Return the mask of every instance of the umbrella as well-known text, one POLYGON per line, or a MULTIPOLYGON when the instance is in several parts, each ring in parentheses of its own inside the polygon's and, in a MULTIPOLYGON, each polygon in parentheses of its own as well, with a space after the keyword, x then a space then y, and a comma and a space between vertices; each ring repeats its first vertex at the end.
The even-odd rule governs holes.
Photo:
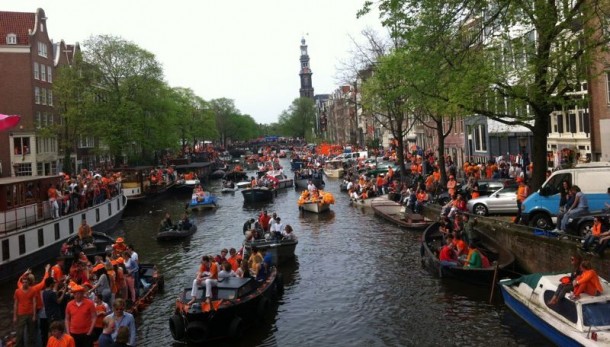
POLYGON ((5 130, 11 128, 15 126, 19 123, 20 119, 20 116, 16 115, 8 115, 0 114, 0 131, 5 130))

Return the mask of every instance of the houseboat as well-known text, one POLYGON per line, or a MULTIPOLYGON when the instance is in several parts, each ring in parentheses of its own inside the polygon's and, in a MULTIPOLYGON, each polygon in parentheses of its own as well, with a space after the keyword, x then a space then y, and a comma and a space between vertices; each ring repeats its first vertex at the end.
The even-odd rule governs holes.
POLYGON ((113 228, 120 219, 127 203, 127 199, 121 191, 101 203, 77 211, 52 218, 53 204, 48 201, 47 194, 49 187, 58 184, 64 179, 62 175, 56 176, 36 176, 0 178, 0 281, 10 278, 25 271, 26 269, 40 265, 53 259, 59 254, 62 244, 72 235, 76 233, 83 220, 87 221, 94 231, 104 232, 113 228))
POLYGON ((131 201, 143 201, 157 197, 162 194, 175 185, 176 181, 175 176, 169 174, 165 169, 157 169, 151 166, 137 166, 139 167, 121 168, 122 186, 123 194, 131 201))

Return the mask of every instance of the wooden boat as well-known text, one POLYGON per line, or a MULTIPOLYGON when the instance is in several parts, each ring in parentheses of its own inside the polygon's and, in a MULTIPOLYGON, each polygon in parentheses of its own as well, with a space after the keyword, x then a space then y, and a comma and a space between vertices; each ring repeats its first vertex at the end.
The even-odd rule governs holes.
MULTIPOLYGON (((271 302, 283 293, 283 280, 275 267, 273 266, 268 277, 262 282, 258 282, 251 278, 242 278, 232 277, 219 281, 211 304, 201 303, 187 304, 191 299, 191 287, 184 288, 176 301, 175 313, 171 317, 169 321, 170 331, 174 340, 195 345, 202 345, 210 340, 226 338, 239 338, 246 329, 262 319, 271 308, 271 302)), ((201 292, 205 293, 205 288, 202 288, 201 292)))
POLYGON ((124 195, 131 201, 146 201, 158 197, 176 184, 176 178, 168 174, 166 170, 161 169, 157 169, 152 166, 137 166, 139 167, 121 168, 121 175, 122 179, 121 186, 124 195), (160 180, 157 179, 150 173, 159 170, 164 170, 160 180))
POLYGON ((296 188, 301 189, 307 189, 310 179, 314 185, 315 185, 317 189, 324 189, 325 185, 323 178, 321 173, 316 173, 315 175, 307 170, 303 172, 295 172, 294 183, 296 188))
POLYGON ((578 301, 567 297, 560 299, 556 305, 547 305, 564 276, 569 278, 570 274, 543 274, 537 273, 514 279, 501 280, 499 284, 506 305, 514 312, 531 326, 558 346, 610 346, 610 285, 606 280, 600 278, 603 289, 602 295, 592 296, 583 293, 578 301))
POLYGON ((315 213, 321 213, 326 212, 330 210, 330 204, 328 204, 321 202, 304 202, 300 207, 302 210, 315 213))
POLYGON ((279 240, 269 239, 271 240, 261 239, 262 240, 244 241, 243 245, 244 247, 244 259, 248 259, 252 246, 256 247, 260 250, 264 249, 271 253, 274 265, 293 259, 295 256, 295 250, 299 240, 293 240, 283 239, 279 240))
POLYGON ((506 269, 514 263, 515 257, 509 250, 503 247, 483 233, 479 233, 478 247, 479 251, 487 257, 492 265, 486 268, 465 268, 462 266, 446 266, 442 265, 439 259, 438 253, 443 243, 442 235, 439 231, 439 223, 434 223, 425 230, 423 235, 422 250, 422 259, 424 267, 428 269, 433 275, 443 278, 454 278, 475 284, 490 285, 493 281, 496 265, 499 271, 506 269))
POLYGON ((327 176, 333 178, 339 178, 343 177, 345 170, 344 170, 342 161, 338 160, 334 160, 327 162, 324 167, 324 171, 327 176))
POLYGON ((274 182, 276 189, 280 189, 292 187, 294 186, 294 179, 292 178, 287 177, 281 170, 270 170, 272 171, 267 171, 266 175, 270 180, 274 182))
POLYGON ((205 194, 201 200, 200 201, 194 193, 189 203, 187 205, 187 209, 212 209, 217 207, 217 197, 208 193, 205 193, 205 194))
POLYGON ((55 185, 63 180, 63 176, 31 176, 4 178, 0 178, 0 244, 4 245, 0 250, 0 281, 22 273, 27 269, 47 262, 59 254, 61 246, 69 237, 77 232, 82 220, 85 218, 94 231, 102 232, 112 229, 121 218, 127 203, 127 199, 120 191, 110 198, 99 204, 61 216, 55 219, 51 218, 52 206, 48 201, 46 188, 51 184, 55 185))
POLYGON ((229 180, 236 182, 243 181, 248 179, 246 172, 242 171, 229 171, 231 172, 227 172, 224 176, 224 179, 229 180))
POLYGON ((157 241, 167 241, 181 239, 185 238, 194 234, 197 230, 197 226, 191 221, 189 228, 185 228, 180 224, 179 224, 173 228, 169 229, 162 229, 158 232, 156 237, 157 241))
POLYGON ((113 237, 105 233, 99 232, 92 232, 93 242, 89 243, 83 243, 81 241, 76 233, 68 238, 65 243, 70 247, 60 256, 67 258, 76 258, 82 251, 89 259, 93 259, 97 255, 105 256, 112 253, 112 246, 115 241, 113 237))
POLYGON ((153 300, 156 294, 164 291, 164 276, 159 272, 154 264, 146 263, 139 263, 139 274, 140 284, 138 296, 138 300, 127 308, 125 310, 133 315, 135 315, 142 311, 147 307, 148 307, 153 300))
POLYGON ((371 202, 371 206, 375 214, 391 222, 408 229, 420 230, 426 228, 432 224, 432 221, 419 214, 411 213, 408 211, 404 211, 404 207, 398 203, 387 199, 387 197, 381 197, 379 198, 373 198, 371 202))
POLYGON ((175 164, 173 166, 177 173, 178 177, 174 190, 189 192, 193 190, 198 184, 201 184, 201 178, 209 177, 212 166, 212 162, 195 162, 189 163, 185 160, 174 160, 175 164))
POLYGON ((273 200, 275 194, 277 193, 276 190, 265 187, 256 187, 254 188, 248 188, 241 190, 245 202, 248 203, 269 202, 273 200))

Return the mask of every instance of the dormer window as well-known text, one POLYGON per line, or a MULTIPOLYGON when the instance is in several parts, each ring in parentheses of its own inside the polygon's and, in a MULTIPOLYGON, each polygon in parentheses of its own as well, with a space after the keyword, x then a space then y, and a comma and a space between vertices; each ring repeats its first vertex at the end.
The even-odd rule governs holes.
POLYGON ((16 45, 17 43, 17 35, 13 33, 11 33, 6 36, 6 43, 9 45, 16 45))

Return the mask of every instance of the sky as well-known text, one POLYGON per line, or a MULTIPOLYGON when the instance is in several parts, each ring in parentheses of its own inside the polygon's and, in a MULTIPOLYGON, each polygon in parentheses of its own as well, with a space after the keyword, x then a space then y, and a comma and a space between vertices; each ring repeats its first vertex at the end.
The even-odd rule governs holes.
POLYGON ((241 114, 249 114, 259 123, 275 123, 283 110, 287 110, 294 99, 299 97, 300 41, 304 37, 307 42, 315 94, 330 94, 341 85, 338 72, 343 62, 349 61, 355 46, 352 39, 362 42, 362 29, 372 29, 380 33, 384 32, 376 12, 357 20, 356 13, 365 0, 311 0, 307 1, 285 0, 177 0, 171 1, 149 0, 109 0, 98 2, 75 0, 1 0, 0 7, 2 11, 33 12, 40 7, 46 12, 49 37, 55 42, 62 40, 69 44, 79 42, 83 50, 88 49, 83 43, 92 36, 109 34, 123 38, 154 54, 163 67, 166 81, 172 87, 190 88, 199 96, 206 100, 221 98, 233 99, 241 114))

